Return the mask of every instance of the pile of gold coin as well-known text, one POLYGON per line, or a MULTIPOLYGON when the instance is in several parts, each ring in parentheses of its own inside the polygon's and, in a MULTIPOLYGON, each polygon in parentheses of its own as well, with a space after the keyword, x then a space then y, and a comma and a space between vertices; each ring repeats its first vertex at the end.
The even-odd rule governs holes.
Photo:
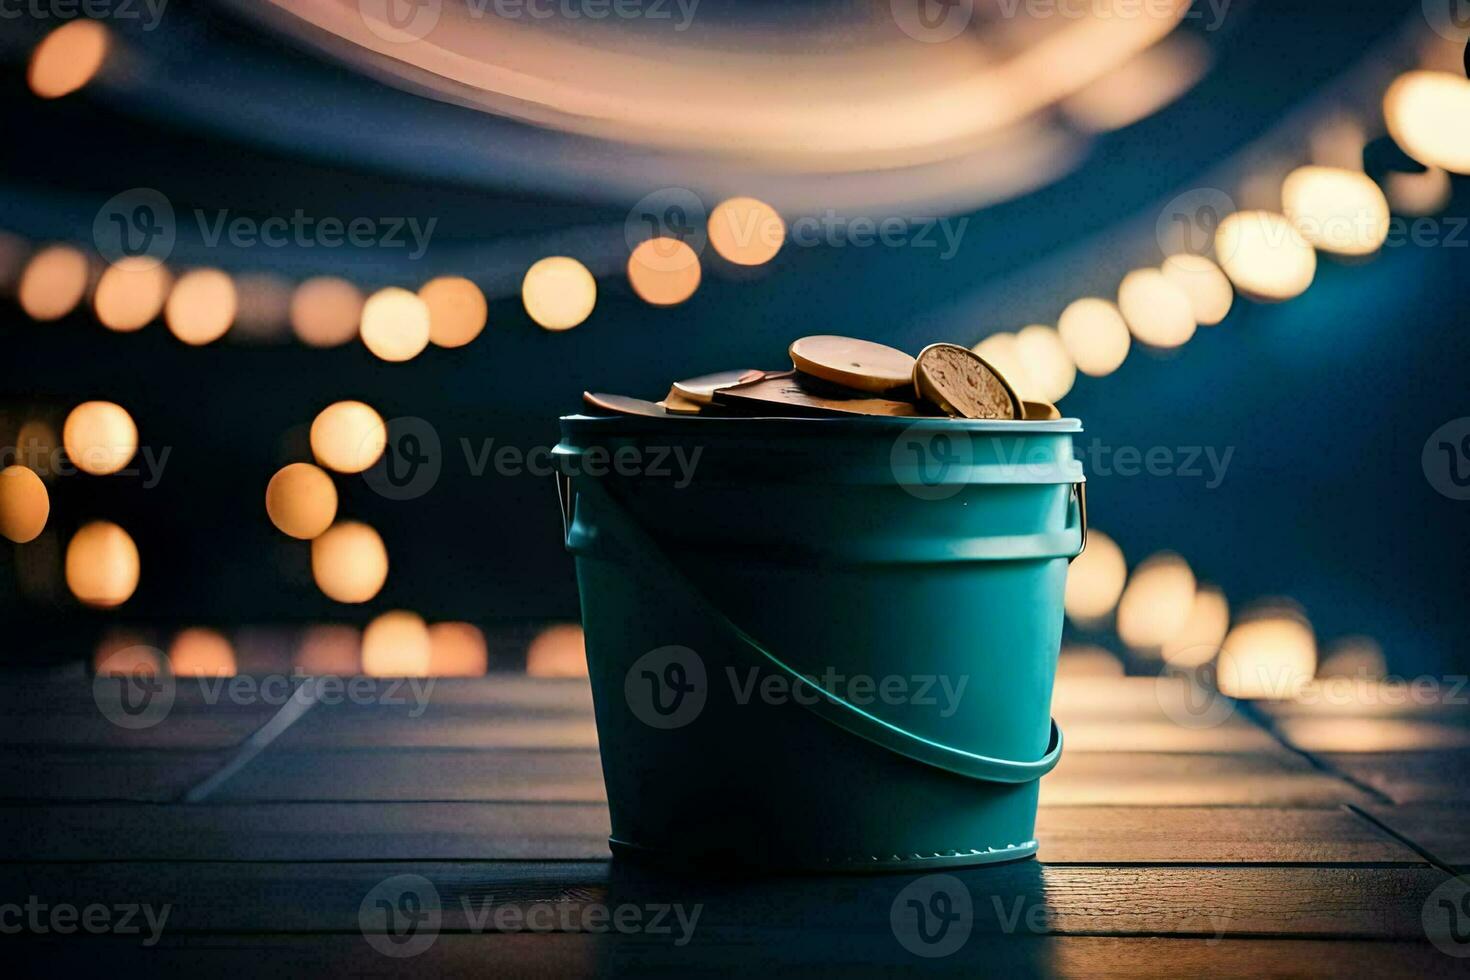
POLYGON ((617 395, 586 392, 583 397, 592 414, 659 416, 821 417, 858 415, 1006 420, 1043 420, 1060 418, 1060 412, 1050 403, 1024 401, 995 367, 964 346, 942 343, 927 346, 916 357, 879 343, 839 336, 822 335, 801 338, 789 346, 792 368, 773 371, 751 369, 726 371, 673 383, 665 397, 657 402, 617 395))

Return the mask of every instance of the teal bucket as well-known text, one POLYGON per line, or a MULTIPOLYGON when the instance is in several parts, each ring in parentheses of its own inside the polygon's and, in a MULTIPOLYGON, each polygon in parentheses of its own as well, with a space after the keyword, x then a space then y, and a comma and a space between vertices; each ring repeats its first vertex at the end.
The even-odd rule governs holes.
POLYGON ((669 864, 778 872, 912 870, 1005 861, 1032 856, 1039 779, 1060 759, 1061 735, 1048 715, 1062 628, 1066 565, 1085 545, 1086 519, 1083 473, 1072 452, 1078 421, 1014 422, 890 419, 589 418, 562 418, 562 442, 556 449, 567 546, 575 557, 614 852, 669 864))

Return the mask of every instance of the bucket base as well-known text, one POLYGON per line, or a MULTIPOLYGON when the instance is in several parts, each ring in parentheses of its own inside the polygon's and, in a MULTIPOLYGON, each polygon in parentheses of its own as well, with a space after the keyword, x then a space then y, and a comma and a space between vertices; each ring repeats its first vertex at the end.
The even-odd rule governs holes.
POLYGON ((890 855, 817 860, 808 862, 796 859, 778 864, 766 863, 751 854, 685 854, 647 847, 609 837, 609 845, 614 856, 657 866, 685 869, 693 867, 730 872, 748 872, 772 874, 789 873, 828 873, 925 872, 932 870, 1011 862, 1035 856, 1038 845, 1036 840, 997 848, 974 849, 927 855, 890 855))

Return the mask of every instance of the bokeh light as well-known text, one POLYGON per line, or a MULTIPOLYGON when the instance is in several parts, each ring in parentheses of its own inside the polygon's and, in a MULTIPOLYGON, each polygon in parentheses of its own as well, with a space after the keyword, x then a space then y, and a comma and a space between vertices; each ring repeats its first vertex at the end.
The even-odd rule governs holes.
POLYGON ((41 321, 52 321, 62 318, 74 310, 82 299, 88 284, 89 272, 88 261, 80 250, 67 245, 53 245, 36 252, 26 265, 21 277, 18 293, 18 299, 23 310, 34 319, 41 321))
POLYGON ((1298 296, 1310 286, 1315 276, 1317 261, 1315 250, 1296 230, 1284 216, 1269 211, 1247 211, 1233 214, 1226 218, 1217 229, 1215 242, 1216 256, 1223 270, 1240 291, 1260 300, 1283 301, 1298 296))
POLYGON ((236 277, 235 282, 238 304, 232 335, 232 339, 266 343, 280 341, 287 334, 290 305, 293 293, 290 284, 281 277, 266 273, 245 273, 236 277))
POLYGON ((1019 393, 1032 391, 1035 386, 1029 377, 1017 343, 1016 335, 1009 332, 998 332, 988 336, 972 349, 978 355, 1003 376, 1010 385, 1019 393))
POLYGON ((1200 325, 1213 326, 1223 322, 1234 304, 1234 290, 1228 278, 1216 264, 1206 257, 1188 254, 1179 254, 1166 259, 1161 268, 1162 273, 1185 293, 1189 300, 1195 319, 1200 325))
POLYGON ((627 275, 634 292, 647 303, 658 306, 678 305, 688 299, 698 289, 702 273, 698 256, 688 244, 675 238, 654 238, 641 242, 633 251, 627 263, 627 275))
POLYGON ((76 406, 68 415, 64 423, 62 437, 67 456, 77 468, 92 475, 109 475, 122 470, 133 459, 138 447, 138 431, 132 418, 122 406, 107 401, 90 401, 76 406))
POLYGON ((389 611, 375 618, 364 630, 362 641, 362 668, 365 675, 377 677, 420 677, 429 675, 431 652, 430 634, 423 619, 415 613, 404 611, 389 611))
POLYGON ((317 415, 310 428, 310 445, 315 458, 321 465, 341 473, 354 473, 361 472, 372 466, 383 453, 387 442, 387 431, 385 422, 377 412, 361 401, 340 401, 328 406, 317 415))
POLYGON ((1451 198, 1453 189, 1449 173, 1441 168, 1429 167, 1422 173, 1393 172, 1387 175, 1385 191, 1394 211, 1407 216, 1427 216, 1439 213, 1447 206, 1451 198))
POLYGON ((1464 122, 1470 118, 1470 79, 1447 72, 1433 71, 1411 71, 1398 78, 1385 93, 1383 105, 1389 132, 1400 147, 1420 163, 1460 174, 1470 174, 1470 129, 1464 122))
POLYGON ((1150 557, 1135 568, 1119 601, 1117 612, 1117 631, 1121 639, 1133 649, 1146 651, 1158 648, 1183 628, 1189 617, 1196 593, 1196 581, 1193 573, 1182 557, 1169 552, 1161 552, 1150 557))
POLYGON ((171 672, 178 677, 231 677, 236 675, 238 668, 235 652, 229 640, 217 630, 201 628, 189 628, 179 632, 168 649, 168 659, 171 672))
POLYGON ((173 286, 165 305, 165 320, 170 331, 181 341, 192 346, 202 346, 216 341, 226 333, 234 321, 238 307, 238 298, 234 284, 229 275, 218 269, 194 269, 182 275, 173 286))
POLYGON ((140 574, 140 557, 135 543, 125 530, 115 523, 99 521, 83 525, 72 538, 67 548, 65 562, 65 578, 70 591, 81 603, 100 608, 111 608, 121 605, 132 596, 138 585, 140 574))
POLYGON ((1196 593, 1188 617, 1178 631, 1165 641, 1161 653, 1163 660, 1170 665, 1186 668, 1198 667, 1216 658, 1229 626, 1229 605, 1224 593, 1216 587, 1207 585, 1200 587, 1196 593))
POLYGON ((1131 332, 1139 341, 1152 347, 1164 349, 1177 347, 1187 342, 1195 334, 1197 323, 1189 295, 1177 284, 1157 269, 1137 269, 1124 277, 1118 291, 1118 306, 1131 332))
POLYGON ((305 463, 293 463, 282 468, 269 481, 266 492, 266 509, 271 522, 286 535, 308 541, 319 536, 335 521, 338 505, 338 494, 330 477, 318 467, 305 463))
POLYGON ((707 221, 708 240, 718 254, 736 265, 755 266, 769 262, 780 250, 786 235, 786 226, 779 214, 766 203, 751 197, 735 197, 722 202, 713 209, 707 221))
POLYGON ((361 632, 355 627, 337 624, 322 624, 308 627, 303 633, 294 660, 296 668, 302 673, 313 676, 352 676, 361 672, 361 632))
POLYGON ((587 669, 584 632, 581 626, 576 624, 558 624, 543 629, 532 641, 527 650, 527 674, 533 677, 559 678, 587 676, 587 669))
POLYGON ((107 29, 98 21, 79 17, 52 31, 35 48, 28 67, 28 85, 36 95, 48 99, 57 98, 79 90, 95 76, 103 64, 108 52, 109 40, 107 29))
POLYGON ((148 257, 127 257, 108 267, 99 279, 93 301, 98 320, 109 329, 120 332, 135 332, 150 323, 161 313, 170 291, 171 277, 166 267, 148 257))
POLYGON ((373 528, 360 522, 347 521, 336 524, 314 539, 311 544, 311 561, 313 577, 319 589, 332 600, 353 604, 367 602, 377 595, 386 580, 389 565, 387 552, 381 537, 373 528))
POLYGON ((430 342, 442 348, 457 348, 466 345, 479 336, 487 323, 488 305, 482 292, 471 280, 454 276, 433 278, 419 289, 418 296, 426 305, 429 312, 430 342))
POLYGON ((586 267, 576 260, 565 256, 554 256, 539 260, 528 269, 522 282, 521 293, 524 307, 533 321, 547 330, 558 331, 571 329, 586 320, 596 304, 596 281, 586 267))
POLYGON ((22 465, 10 465, 0 471, 0 535, 18 544, 28 543, 38 537, 44 529, 50 512, 49 495, 43 482, 34 471, 22 465))
POLYGON ((378 358, 390 362, 402 362, 414 358, 428 346, 430 335, 430 310, 424 300, 410 291, 397 287, 389 287, 380 290, 369 297, 363 307, 360 332, 363 343, 378 358))
POLYGON ((107 630, 99 640, 93 655, 93 669, 98 676, 138 677, 156 677, 164 673, 162 652, 150 645, 145 635, 129 630, 112 628, 107 630))
POLYGON ((1066 612, 1073 621, 1083 626, 1096 626, 1105 620, 1115 607, 1123 591, 1127 576, 1127 568, 1123 552, 1113 539, 1095 528, 1089 528, 1085 549, 1068 567, 1064 604, 1066 612))
POLYGON ((461 622, 440 622, 429 627, 430 653, 428 672, 433 677, 475 677, 484 675, 488 665, 488 649, 483 632, 472 624, 461 622))
POLYGON ((1015 352, 1023 367, 1026 389, 1016 389, 1023 399, 1047 402, 1059 402, 1071 389, 1076 379, 1076 368, 1057 331, 1047 325, 1028 325, 1016 334, 1015 352))
POLYGON ((1317 670, 1317 677, 1350 677, 1373 681, 1382 680, 1387 674, 1386 659, 1381 646, 1369 636, 1348 636, 1340 639, 1331 644, 1323 656, 1317 670))
POLYGON ((1282 201, 1285 214, 1297 230, 1309 243, 1322 250, 1348 256, 1370 255, 1383 246, 1389 232, 1390 212, 1387 199, 1377 184, 1363 172, 1316 166, 1303 166, 1288 175, 1282 187, 1282 201))
POLYGON ((358 334, 364 300, 361 291, 348 281, 336 277, 324 276, 309 279, 301 283, 292 295, 289 320, 299 341, 311 347, 330 348, 346 343, 358 334))
POLYGON ((1313 630, 1300 611, 1288 605, 1268 605, 1260 608, 1233 627, 1225 639, 1217 668, 1218 685, 1222 693, 1232 697, 1256 699, 1284 699, 1293 697, 1314 677, 1316 668, 1316 645, 1313 630))
POLYGON ((1071 303, 1060 316, 1057 329, 1061 339, 1078 370, 1090 376, 1102 377, 1112 373, 1125 361, 1131 345, 1131 337, 1126 322, 1114 304, 1101 298, 1087 297, 1071 303))

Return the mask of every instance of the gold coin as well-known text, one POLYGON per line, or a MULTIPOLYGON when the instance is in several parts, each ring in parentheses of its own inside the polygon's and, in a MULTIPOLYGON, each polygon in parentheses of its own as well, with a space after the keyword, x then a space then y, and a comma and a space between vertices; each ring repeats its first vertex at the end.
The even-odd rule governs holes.
POLYGON ((1024 420, 1056 420, 1062 417, 1060 411, 1052 403, 1035 401, 1023 401, 1024 420))
POLYGON ((915 359, 904 352, 878 343, 839 336, 819 335, 799 339, 790 346, 789 351, 794 366, 799 370, 814 377, 865 392, 882 393, 911 383, 915 366, 915 359))
POLYGON ((672 389, 684 398, 703 405, 710 404, 713 400, 713 392, 718 389, 756 380, 764 377, 765 372, 751 369, 720 372, 687 380, 674 382, 672 389))
POLYGON ((1021 401, 1004 377, 981 357, 965 347, 944 343, 927 346, 917 358, 913 373, 914 389, 919 396, 937 406, 948 415, 972 419, 1022 419, 1024 415, 1021 401))
POLYGON ((677 384, 670 389, 666 397, 657 404, 668 412, 676 414, 699 414, 703 408, 702 404, 682 394, 677 384))
POLYGON ((810 417, 864 415, 899 417, 919 417, 925 413, 914 403, 880 398, 833 398, 813 393, 802 386, 794 372, 766 374, 761 380, 719 389, 715 394, 715 405, 742 414, 780 417, 785 416, 810 417))
POLYGON ((585 405, 599 414, 660 417, 666 417, 670 414, 657 404, 641 399, 612 394, 584 392, 583 399, 585 405))

